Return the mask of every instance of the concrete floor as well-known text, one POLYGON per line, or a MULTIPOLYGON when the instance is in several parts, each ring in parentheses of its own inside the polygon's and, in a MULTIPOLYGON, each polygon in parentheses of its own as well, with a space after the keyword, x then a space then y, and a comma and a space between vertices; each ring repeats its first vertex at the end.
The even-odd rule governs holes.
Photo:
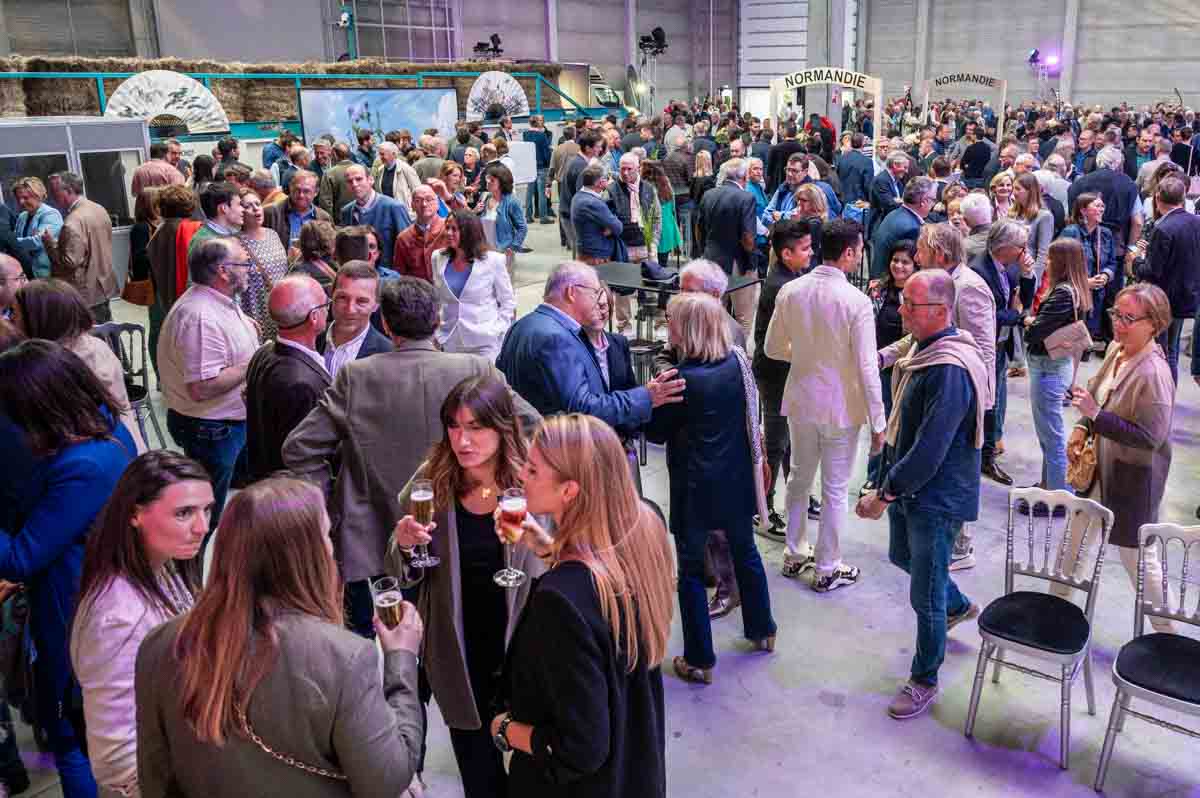
MULTIPOLYGON (((902 724, 887 717, 885 708, 908 671, 916 635, 906 576, 887 562, 887 523, 864 521, 850 514, 842 544, 844 559, 863 569, 859 584, 824 596, 779 575, 783 545, 759 538, 780 638, 774 655, 749 652, 737 613, 714 623, 714 641, 719 658, 713 686, 693 686, 666 674, 668 795, 692 798, 783 797, 808 789, 829 796, 1064 796, 1089 795, 1113 697, 1111 665, 1119 647, 1131 637, 1133 589, 1115 557, 1107 559, 1093 632, 1098 715, 1088 716, 1081 679, 1074 693, 1071 770, 1059 770, 1059 686, 1008 670, 999 686, 986 683, 973 741, 962 732, 980 641, 973 622, 953 631, 940 677, 943 693, 928 715, 902 724)), ((1200 749, 1195 741, 1131 718, 1117 743, 1105 791, 1112 796, 1200 797, 1200 749)), ((1194 524, 1200 473, 1200 388, 1188 379, 1179 388, 1175 419, 1174 458, 1161 520, 1194 524)), ((1007 491, 985 479, 980 522, 976 526, 977 568, 954 575, 963 592, 983 607, 1002 593, 1007 491)), ((1021 486, 1039 479, 1040 451, 1032 428, 1027 379, 1010 379, 1004 466, 1021 486)), ((536 251, 519 257, 516 276, 520 316, 538 304, 545 275, 563 256, 555 226, 533 224, 527 242, 536 251)), ((445 726, 432 705, 426 778, 429 796, 457 798, 463 794, 445 726)), ((652 446, 642 479, 647 496, 667 508, 668 483, 662 448, 652 446)), ((35 795, 60 795, 52 772, 38 768, 35 795)), ((118 303, 117 317, 144 321, 144 310, 118 303)), ((865 440, 851 485, 857 488, 865 476, 865 440)), ((668 655, 682 653, 682 638, 676 622, 668 655)), ((1095 359, 1081 370, 1089 377, 1098 365, 1095 359)))

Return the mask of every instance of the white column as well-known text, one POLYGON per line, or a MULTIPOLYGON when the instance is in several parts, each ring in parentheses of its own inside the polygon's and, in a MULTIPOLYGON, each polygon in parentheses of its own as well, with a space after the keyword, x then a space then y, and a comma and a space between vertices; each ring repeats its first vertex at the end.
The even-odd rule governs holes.
MULTIPOLYGON (((129 0, 128 4, 135 55, 140 58, 159 58, 159 49, 156 18, 156 10, 153 0, 129 0)), ((8 41, 7 35, 1 35, 0 40, 0 45, 5 48, 3 52, 7 53, 8 41)), ((3 23, 0 19, 0 29, 4 28, 3 23)), ((0 18, 4 13, 0 11, 0 18)))
POLYGON ((1072 102, 1074 75, 1076 63, 1076 53, 1078 32, 1079 0, 1066 0, 1063 40, 1063 49, 1060 60, 1061 68, 1059 83, 1061 97, 1064 102, 1072 102))
MULTIPOLYGON (((912 86, 913 92, 919 92, 928 76, 928 65, 930 45, 930 13, 932 0, 917 0, 916 23, 914 42, 914 69, 912 86)), ((902 87, 885 87, 885 92, 889 91, 893 94, 898 95, 902 93, 902 87)))
POLYGON ((865 73, 867 69, 868 45, 870 38, 868 34, 869 10, 873 0, 859 0, 857 24, 857 39, 856 62, 853 66, 856 71, 865 73))
POLYGON ((558 62, 558 24, 557 20, 558 0, 545 0, 546 57, 549 62, 558 62))
POLYGON ((624 5, 624 66, 637 64, 636 56, 637 52, 637 0, 625 0, 624 5))

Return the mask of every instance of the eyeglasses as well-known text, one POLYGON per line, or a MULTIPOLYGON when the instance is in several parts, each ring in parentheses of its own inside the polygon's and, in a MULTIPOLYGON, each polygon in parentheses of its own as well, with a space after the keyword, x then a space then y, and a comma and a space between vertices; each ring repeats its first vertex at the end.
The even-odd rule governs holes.
POLYGON ((572 287, 585 291, 594 292, 595 301, 598 303, 600 299, 600 296, 604 295, 604 289, 600 287, 594 287, 578 284, 577 284, 572 287))
POLYGON ((945 303, 939 302, 934 302, 916 303, 912 302, 906 298, 902 298, 903 305, 911 309, 919 307, 923 307, 938 306, 945 307, 945 303))
POLYGON ((234 266, 249 269, 253 265, 253 261, 227 261, 222 263, 218 265, 230 266, 234 266))
POLYGON ((1127 327, 1143 320, 1147 320, 1149 316, 1132 316, 1118 312, 1115 308, 1111 308, 1107 312, 1114 324, 1118 322, 1127 327))
POLYGON ((15 276, 7 278, 0 277, 0 285, 28 283, 28 278, 24 273, 20 273, 15 276))

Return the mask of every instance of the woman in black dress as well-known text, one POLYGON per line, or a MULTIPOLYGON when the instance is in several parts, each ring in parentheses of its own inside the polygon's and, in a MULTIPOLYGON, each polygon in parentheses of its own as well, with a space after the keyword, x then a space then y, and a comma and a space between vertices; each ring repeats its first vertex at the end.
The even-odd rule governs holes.
POLYGON ((666 797, 663 686, 659 664, 665 654, 672 614, 675 573, 667 537, 659 516, 638 498, 620 441, 610 426, 591 416, 571 413, 546 420, 535 435, 522 477, 529 511, 551 515, 556 526, 553 539, 527 515, 518 551, 529 548, 545 560, 550 570, 537 581, 511 643, 502 682, 507 711, 492 718, 491 729, 498 748, 513 750, 509 774, 509 794, 523 798, 662 798, 666 797))
MULTIPOLYGON (((397 524, 388 560, 388 571, 400 577, 402 586, 419 586, 417 604, 427 629, 421 654, 423 684, 431 689, 448 727, 466 798, 501 798, 508 794, 501 756, 493 744, 487 728, 505 650, 529 592, 529 581, 513 591, 500 588, 492 578, 503 566, 501 542, 497 539, 493 514, 504 490, 519 486, 519 470, 526 457, 526 444, 508 387, 499 377, 483 376, 466 379, 453 388, 440 408, 444 434, 399 496, 402 511, 407 510, 415 479, 432 480, 434 495, 433 523, 425 528, 407 514, 397 524), (416 569, 410 563, 415 545, 427 545, 442 562, 434 568, 416 569)), ((533 577, 545 570, 528 549, 521 547, 513 550, 514 567, 533 577)))

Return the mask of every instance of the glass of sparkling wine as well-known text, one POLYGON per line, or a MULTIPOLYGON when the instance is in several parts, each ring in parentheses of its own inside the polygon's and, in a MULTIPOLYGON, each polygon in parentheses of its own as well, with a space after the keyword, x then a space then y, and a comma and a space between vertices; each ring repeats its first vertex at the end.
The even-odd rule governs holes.
POLYGON ((516 588, 525 581, 526 575, 523 571, 513 568, 511 564, 512 546, 520 540, 524 532, 522 525, 526 514, 526 498, 522 489, 511 488, 504 491, 500 499, 501 518, 500 523, 500 530, 506 544, 503 546, 505 567, 494 575, 494 581, 499 585, 506 588, 516 588))
MULTIPOLYGON (((427 527, 432 522, 434 493, 432 480, 421 479, 414 481, 410 496, 409 509, 411 515, 418 524, 427 527)), ((430 568, 439 565, 441 559, 428 553, 428 545, 417 545, 410 563, 414 568, 430 568)))
POLYGON ((393 577, 383 577, 370 583, 376 613, 385 626, 391 629, 399 625, 403 618, 403 597, 399 588, 398 580, 393 577))

